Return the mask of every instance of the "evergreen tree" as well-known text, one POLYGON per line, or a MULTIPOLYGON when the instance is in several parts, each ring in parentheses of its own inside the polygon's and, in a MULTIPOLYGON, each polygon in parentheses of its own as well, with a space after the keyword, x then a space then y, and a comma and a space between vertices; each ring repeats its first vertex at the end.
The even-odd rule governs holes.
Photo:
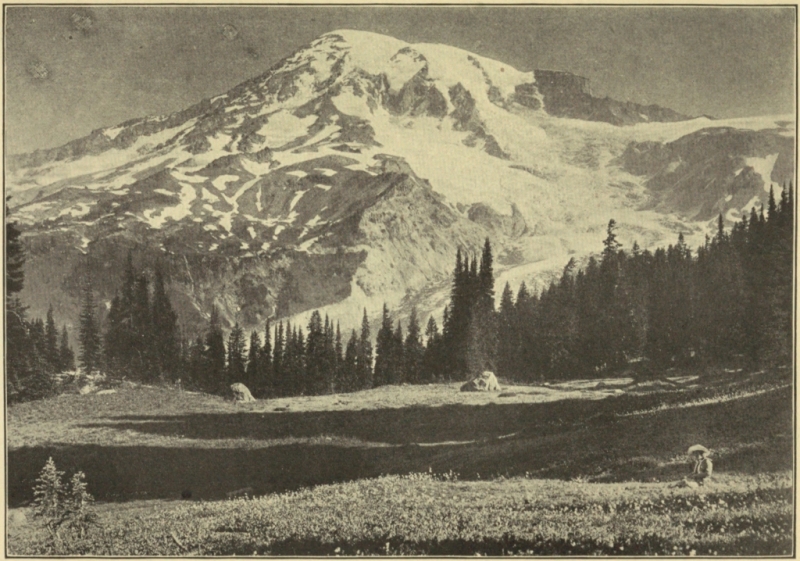
POLYGON ((304 388, 307 387, 305 380, 307 376, 305 351, 306 347, 305 340, 305 335, 302 327, 297 325, 295 332, 294 361, 294 377, 295 382, 294 387, 296 388, 295 393, 299 395, 304 395, 304 388))
MULTIPOLYGON (((136 334, 133 315, 135 295, 136 273, 133 264, 133 254, 129 251, 123 272, 120 292, 112 299, 111 306, 106 318, 106 327, 103 339, 103 349, 105 366, 109 373, 121 376, 127 376, 135 378, 141 378, 143 373, 141 367, 141 355, 139 349, 139 339, 136 334)), ((140 306, 139 314, 147 314, 140 306)), ((140 315, 136 318, 141 321, 144 316, 140 315)))
POLYGON ((358 350, 357 365, 358 374, 357 378, 358 382, 358 389, 368 389, 373 387, 373 351, 371 341, 370 325, 367 316, 366 309, 364 309, 358 350))
POLYGON ((208 391, 213 392, 224 392, 226 389, 226 352, 223 333, 218 310, 215 305, 212 309, 208 329, 206 335, 204 349, 205 353, 204 364, 205 367, 201 377, 202 379, 201 385, 208 391))
POLYGON ((405 369, 404 342, 401 322, 398 321, 396 329, 392 335, 392 340, 390 350, 389 383, 396 385, 405 383, 405 369))
POLYGON ((516 378, 518 374, 515 367, 517 353, 519 348, 518 335, 518 331, 516 327, 516 320, 514 299, 510 284, 506 283, 501 297, 500 308, 498 316, 498 339, 497 362, 497 372, 500 376, 511 379, 516 378))
POLYGON ((131 310, 133 343, 132 347, 134 352, 133 360, 134 372, 138 373, 144 380, 153 381, 157 375, 155 364, 155 346, 154 342, 155 336, 153 328, 148 279, 143 273, 136 277, 134 288, 134 296, 131 310))
POLYGON ((186 377, 185 384, 191 389, 198 389, 202 390, 207 389, 206 384, 206 376, 209 369, 207 362, 207 354, 204 340, 202 336, 198 336, 189 347, 186 360, 186 377))
POLYGON ((59 351, 59 371, 63 372, 66 371, 73 371, 75 368, 75 359, 73 351, 69 345, 68 334, 66 326, 63 326, 61 336, 59 351))
POLYGON ((82 303, 80 317, 79 338, 81 349, 79 359, 84 372, 90 374, 98 369, 99 364, 100 354, 100 345, 101 345, 99 328, 95 312, 95 306, 93 288, 92 284, 90 280, 86 280, 83 287, 82 294, 82 303))
POLYGON ((451 300, 449 308, 448 321, 444 322, 444 343, 446 355, 445 366, 447 370, 448 378, 455 377, 460 378, 464 376, 467 370, 466 360, 467 350, 467 342, 473 302, 474 289, 477 285, 477 272, 474 279, 472 274, 474 267, 470 266, 468 257, 462 261, 462 256, 460 248, 457 253, 451 293, 451 300))
POLYGON ((121 375, 126 372, 130 365, 126 363, 124 357, 127 353, 128 349, 125 348, 123 342, 127 340, 124 332, 129 331, 130 326, 123 323, 124 319, 121 308, 121 300, 119 296, 115 295, 111 302, 105 323, 106 328, 103 337, 103 356, 105 369, 109 374, 121 375))
POLYGON ((61 371, 60 367, 58 341, 58 334, 53 315, 53 309, 51 304, 47 311, 44 339, 45 337, 45 355, 46 359, 57 373, 61 371))
POLYGON ((361 383, 358 376, 358 363, 360 352, 359 341, 355 329, 353 329, 346 347, 342 370, 342 386, 341 391, 347 392, 356 391, 361 388, 361 383))
POLYGON ((426 344, 421 372, 421 382, 429 383, 440 377, 443 370, 443 345, 444 341, 433 316, 431 316, 426 326, 425 337, 426 335, 426 344))
POLYGON ((229 335, 227 353, 227 379, 224 384, 226 388, 235 383, 240 382, 246 378, 246 364, 245 337, 242 329, 237 321, 229 335))
POLYGON ((425 349, 422 342, 418 317, 416 307, 412 308, 409 322, 408 333, 405 340, 404 354, 405 360, 405 378, 408 383, 419 384, 422 380, 422 374, 425 349))
POLYGON ((178 374, 180 338, 177 320, 177 316, 167 295, 161 268, 157 266, 154 276, 152 306, 152 322, 149 327, 152 331, 146 339, 153 348, 148 354, 153 354, 155 370, 162 379, 175 380, 178 374))
POLYGON ((302 356, 302 349, 298 350, 298 332, 296 327, 292 327, 291 323, 287 321, 286 326, 286 340, 282 360, 283 384, 284 395, 291 396, 302 394, 304 382, 299 367, 302 356))
POLYGON ((275 328, 275 340, 273 350, 273 359, 272 363, 273 377, 273 395, 278 396, 286 395, 286 386, 283 365, 283 360, 285 351, 284 344, 284 330, 283 323, 281 320, 275 328))
POLYGON ((257 374, 258 380, 255 385, 261 397, 272 396, 275 392, 275 385, 273 364, 272 359, 271 328, 270 319, 266 322, 263 345, 260 351, 258 361, 258 370, 257 374))
POLYGON ((393 341, 393 323, 389 314, 388 306, 384 303, 383 308, 381 326, 377 335, 375 353, 374 382, 375 387, 386 385, 391 383, 393 365, 392 364, 393 355, 392 351, 393 341))
POLYGON ((773 186, 770 186, 769 192, 768 205, 768 220, 772 221, 777 219, 778 211, 773 186))
POLYGON ((256 394, 261 395, 261 374, 262 370, 261 363, 262 350, 260 337, 257 331, 253 330, 250 337, 248 349, 248 356, 245 371, 244 382, 248 389, 251 389, 251 393, 255 392, 256 394))
POLYGON ((344 391, 347 386, 346 381, 348 377, 343 370, 344 356, 344 351, 339 323, 337 320, 334 347, 334 365, 333 370, 335 374, 335 386, 333 389, 334 392, 339 392, 344 391))
POLYGON ((315 310, 311 315, 308 326, 308 334, 305 348, 306 370, 304 389, 305 395, 315 395, 323 393, 327 388, 325 370, 326 338, 320 314, 315 310))
POLYGON ((494 305, 494 286, 493 259, 491 246, 489 238, 486 238, 481 259, 479 277, 479 299, 483 307, 487 309, 493 309, 494 305))
POLYGON ((6 286, 6 295, 8 299, 22 290, 24 285, 24 272, 25 254, 23 245, 21 239, 22 232, 18 227, 16 222, 8 219, 9 210, 6 204, 6 227, 5 250, 6 286))
POLYGON ((326 313, 323 330, 324 336, 323 370, 322 368, 324 384, 324 391, 328 393, 335 393, 336 379, 336 372, 338 365, 335 343, 335 337, 332 323, 326 313))
POLYGON ((603 243, 604 247, 603 254, 603 259, 604 261, 615 257, 622 245, 617 241, 616 234, 616 223, 614 219, 610 219, 607 228, 607 236, 603 243))
POLYGON ((5 240, 6 292, 5 324, 6 328, 6 376, 8 402, 30 399, 25 394, 26 379, 31 375, 30 365, 32 358, 29 346, 27 322, 27 309, 16 296, 22 289, 24 285, 24 271, 25 255, 23 245, 21 241, 21 232, 14 221, 8 219, 9 210, 6 205, 6 236, 5 240))
POLYGON ((494 308, 494 292, 493 261, 490 242, 487 237, 484 247, 479 272, 475 273, 475 260, 473 260, 470 276, 475 287, 471 291, 469 305, 471 306, 467 336, 466 355, 466 369, 471 377, 479 374, 486 370, 495 370, 495 357, 497 342, 497 326, 494 308))

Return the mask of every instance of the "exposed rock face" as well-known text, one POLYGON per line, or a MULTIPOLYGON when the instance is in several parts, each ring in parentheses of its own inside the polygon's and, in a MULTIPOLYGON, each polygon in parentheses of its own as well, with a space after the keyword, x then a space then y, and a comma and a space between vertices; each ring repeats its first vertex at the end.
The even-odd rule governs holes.
POLYGON ((742 209, 755 204, 760 205, 772 183, 779 187, 792 180, 794 159, 794 138, 787 136, 780 130, 740 130, 728 127, 702 129, 669 143, 653 142, 631 143, 617 161, 627 171, 646 178, 645 185, 653 192, 652 206, 661 210, 677 211, 693 219, 711 220, 721 213, 731 222, 741 218, 742 209))
POLYGON ((462 385, 459 391, 466 392, 473 392, 480 391, 489 392, 500 391, 500 387, 495 375, 489 371, 484 371, 480 376, 462 385))
POLYGON ((515 239, 523 235, 527 232, 527 225, 516 204, 511 203, 511 216, 498 213, 488 206, 481 203, 476 203, 469 208, 468 212, 468 216, 470 220, 479 224, 491 232, 507 237, 511 239, 515 239))
POLYGON ((231 385, 231 389, 233 396, 235 402, 252 402, 256 401, 252 395, 250 391, 244 384, 240 383, 235 383, 231 385))
MULTIPOLYGON (((567 72, 544 70, 535 70, 534 74, 536 79, 535 86, 544 99, 544 109, 550 114, 555 116, 605 122, 616 125, 627 125, 644 122, 668 122, 685 120, 690 117, 656 105, 645 106, 630 102, 622 102, 607 98, 597 98, 590 94, 588 79, 567 72)), ((534 99, 531 94, 531 89, 517 89, 519 103, 536 108, 529 100, 534 99)))

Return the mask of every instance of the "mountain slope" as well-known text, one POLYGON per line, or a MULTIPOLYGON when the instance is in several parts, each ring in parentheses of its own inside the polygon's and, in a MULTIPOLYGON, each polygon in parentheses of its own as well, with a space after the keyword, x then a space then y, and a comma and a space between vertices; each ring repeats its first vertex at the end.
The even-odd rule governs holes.
POLYGON ((717 210, 733 220, 744 207, 766 199, 765 184, 789 180, 792 174, 793 120, 768 118, 737 122, 689 119, 670 110, 591 97, 581 79, 564 73, 528 72, 445 45, 407 43, 372 33, 344 30, 326 34, 267 71, 224 94, 168 116, 139 119, 93 132, 62 147, 8 158, 6 179, 13 216, 23 224, 30 253, 25 298, 40 315, 52 299, 61 320, 75 321, 78 277, 91 271, 103 302, 113 297, 119 263, 132 248, 137 262, 146 268, 158 260, 165 264, 182 322, 188 330, 199 329, 214 303, 228 320, 254 326, 269 317, 302 317, 313 308, 324 308, 347 327, 357 325, 363 307, 376 314, 383 302, 405 310, 418 303, 424 314, 442 308, 456 248, 477 252, 486 236, 494 241, 499 281, 543 283, 571 257, 598 251, 608 218, 616 218, 624 244, 637 240, 644 247, 670 243, 683 231, 691 244, 700 241, 717 210), (707 168, 693 154, 726 162, 707 168), (705 131, 714 131, 714 142, 705 142, 705 131))

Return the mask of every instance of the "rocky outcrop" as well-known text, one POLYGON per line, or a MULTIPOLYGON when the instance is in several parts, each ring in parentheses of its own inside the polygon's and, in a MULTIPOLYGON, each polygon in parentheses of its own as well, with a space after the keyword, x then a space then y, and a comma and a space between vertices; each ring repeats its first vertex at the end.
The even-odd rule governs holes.
POLYGON ((645 183, 652 196, 651 206, 659 210, 676 211, 696 220, 709 220, 730 209, 738 211, 755 200, 759 203, 766 202, 770 183, 781 185, 793 178, 794 139, 777 131, 754 131, 720 127, 700 130, 669 143, 651 142, 631 143, 615 163, 632 174, 646 177, 645 183), (763 174, 768 169, 768 178, 755 171, 754 165, 759 165, 763 174))
POLYGON ((521 104, 535 108, 539 101, 534 102, 533 85, 542 96, 545 111, 552 116, 605 122, 617 125, 627 125, 650 121, 669 122, 685 120, 691 118, 671 110, 655 105, 646 106, 630 102, 622 102, 607 97, 603 98, 594 97, 590 92, 588 79, 567 72, 547 70, 534 70, 535 84, 518 86, 516 100, 521 104))
POLYGON ((427 66, 424 66, 412 79, 405 83, 398 93, 388 92, 385 105, 393 113, 398 115, 427 116, 441 118, 447 114, 447 102, 433 81, 429 80, 427 74, 427 66))
POLYGON ((481 120, 476 107, 475 101, 471 94, 460 82, 449 89, 449 97, 454 109, 448 116, 454 120, 453 129, 460 131, 466 131, 470 133, 462 142, 467 146, 474 147, 482 145, 483 150, 490 155, 503 159, 511 158, 500 146, 494 136, 486 132, 485 124, 481 120))
POLYGON ((495 375, 489 371, 484 371, 481 375, 462 385, 460 389, 461 392, 476 392, 480 391, 485 392, 491 392, 500 391, 500 387, 495 375))
POLYGON ((482 226, 496 235, 501 235, 511 239, 517 238, 523 235, 527 232, 527 224, 516 204, 512 203, 510 216, 501 214, 496 211, 484 203, 476 203, 471 206, 467 212, 468 218, 472 221, 482 226))
POLYGON ((238 403, 239 402, 256 402, 250 391, 244 384, 240 383, 235 383, 231 385, 231 390, 233 394, 233 400, 238 403))

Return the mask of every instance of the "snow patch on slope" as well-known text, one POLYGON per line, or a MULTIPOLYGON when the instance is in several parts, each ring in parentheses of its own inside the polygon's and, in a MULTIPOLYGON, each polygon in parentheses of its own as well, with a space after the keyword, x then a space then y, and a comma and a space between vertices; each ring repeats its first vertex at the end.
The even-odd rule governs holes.
MULTIPOLYGON (((181 184, 180 201, 177 205, 170 207, 164 207, 160 209, 148 209, 143 212, 144 220, 149 224, 151 228, 158 229, 162 228, 167 219, 171 219, 176 222, 181 220, 191 214, 191 204, 197 197, 197 192, 193 186, 181 184)), ((174 196, 174 193, 169 194, 174 196)))
POLYGON ((286 109, 269 116, 269 121, 259 129, 258 133, 266 138, 265 142, 269 146, 280 147, 306 134, 308 130, 319 118, 315 115, 310 115, 303 118, 298 118, 286 109))
POLYGON ((761 158, 753 157, 745 158, 745 165, 753 168, 756 173, 760 175, 764 183, 763 187, 766 192, 769 192, 771 181, 771 175, 779 154, 777 153, 761 158))

